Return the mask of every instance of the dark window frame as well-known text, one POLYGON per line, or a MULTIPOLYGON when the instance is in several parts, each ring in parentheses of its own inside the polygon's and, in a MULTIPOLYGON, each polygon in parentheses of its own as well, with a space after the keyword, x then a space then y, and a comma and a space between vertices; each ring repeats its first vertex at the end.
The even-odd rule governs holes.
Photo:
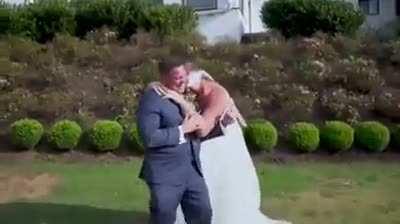
POLYGON ((380 0, 376 0, 377 4, 376 9, 378 10, 375 12, 371 12, 370 3, 371 0, 358 0, 358 2, 360 9, 364 14, 369 15, 380 15, 381 7, 381 2, 380 0), (368 6, 367 10, 364 10, 366 9, 361 7, 362 2, 364 2, 364 4, 368 3, 367 7, 368 6))
POLYGON ((182 0, 183 5, 190 7, 191 7, 196 11, 201 11, 214 10, 218 9, 218 0, 212 0, 213 2, 213 6, 209 7, 197 8, 193 7, 188 4, 188 0, 182 0))
POLYGON ((396 15, 399 16, 400 16, 400 0, 396 0, 395 3, 396 11, 396 15))

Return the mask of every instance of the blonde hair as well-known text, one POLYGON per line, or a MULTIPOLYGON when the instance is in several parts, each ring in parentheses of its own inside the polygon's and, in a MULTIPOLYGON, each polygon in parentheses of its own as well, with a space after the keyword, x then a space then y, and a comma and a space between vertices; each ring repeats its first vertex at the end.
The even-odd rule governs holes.
POLYGON ((215 81, 211 75, 205 71, 203 70, 193 70, 195 71, 191 71, 188 76, 188 87, 196 87, 200 84, 202 80, 206 80, 215 81))

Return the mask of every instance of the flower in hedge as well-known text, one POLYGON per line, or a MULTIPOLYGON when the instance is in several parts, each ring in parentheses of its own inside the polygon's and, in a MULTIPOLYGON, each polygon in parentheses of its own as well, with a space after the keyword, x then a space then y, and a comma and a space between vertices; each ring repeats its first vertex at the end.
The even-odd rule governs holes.
POLYGON ((320 140, 319 135, 319 130, 314 124, 303 122, 297 122, 299 123, 292 124, 289 128, 289 140, 292 145, 297 149, 303 152, 310 152, 314 151, 318 148, 320 140))
POLYGON ((123 129, 121 125, 116 121, 105 120, 96 121, 90 133, 90 139, 92 143, 96 148, 97 150, 102 151, 114 150, 118 148, 120 144, 122 137, 123 133, 123 129))
POLYGON ((390 141, 390 132, 388 128, 380 122, 372 121, 367 121, 365 122, 361 122, 356 125, 355 130, 355 141, 360 147, 365 148, 371 151, 376 152, 380 152, 384 151, 387 147, 390 141))
POLYGON ((396 146, 400 146, 400 126, 399 124, 397 125, 393 128, 392 134, 393 140, 396 146))
POLYGON ((335 151, 345 151, 350 149, 353 143, 354 139, 354 131, 352 127, 346 123, 345 122, 337 121, 326 121, 320 132, 320 138, 321 144, 328 148, 329 149, 335 151))
POLYGON ((32 119, 22 119, 15 122, 11 125, 11 137, 12 143, 18 146, 19 147, 27 149, 33 149, 39 142, 43 135, 44 131, 44 129, 42 125, 39 121, 32 119))
POLYGON ((63 120, 55 123, 50 130, 49 135, 49 142, 54 145, 57 149, 66 150, 66 149, 70 150, 76 147, 78 144, 82 134, 82 130, 81 128, 76 122, 67 120, 63 120))
POLYGON ((253 120, 255 121, 250 121, 248 125, 244 130, 245 136, 246 141, 252 149, 254 149, 258 151, 262 151, 264 150, 270 152, 273 150, 277 143, 278 139, 278 133, 276 129, 272 123, 268 121, 264 120, 253 120))
POLYGON ((135 150, 141 153, 143 153, 145 149, 142 141, 139 135, 137 125, 133 123, 128 132, 128 138, 132 144, 135 150))

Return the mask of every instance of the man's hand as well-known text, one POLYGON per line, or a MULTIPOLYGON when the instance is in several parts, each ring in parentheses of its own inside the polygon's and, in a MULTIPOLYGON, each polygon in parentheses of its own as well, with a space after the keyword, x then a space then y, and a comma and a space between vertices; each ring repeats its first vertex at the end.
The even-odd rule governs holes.
POLYGON ((182 125, 182 129, 185 134, 188 133, 190 133, 196 131, 201 128, 200 127, 202 122, 202 117, 198 114, 193 114, 193 115, 185 117, 185 118, 182 125))

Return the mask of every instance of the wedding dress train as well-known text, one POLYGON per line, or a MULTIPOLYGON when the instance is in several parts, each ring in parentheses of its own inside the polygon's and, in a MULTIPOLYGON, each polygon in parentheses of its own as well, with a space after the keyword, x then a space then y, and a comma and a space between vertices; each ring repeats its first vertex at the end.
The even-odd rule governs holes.
MULTIPOLYGON (((213 211, 212 224, 288 224, 291 222, 270 219, 260 211, 261 197, 259 183, 255 168, 247 148, 240 125, 236 121, 224 128, 224 135, 204 141, 201 145, 200 159, 205 180, 208 187, 212 209, 213 211)), ((184 224, 185 222, 181 209, 179 207, 178 211, 176 224, 184 224)))

